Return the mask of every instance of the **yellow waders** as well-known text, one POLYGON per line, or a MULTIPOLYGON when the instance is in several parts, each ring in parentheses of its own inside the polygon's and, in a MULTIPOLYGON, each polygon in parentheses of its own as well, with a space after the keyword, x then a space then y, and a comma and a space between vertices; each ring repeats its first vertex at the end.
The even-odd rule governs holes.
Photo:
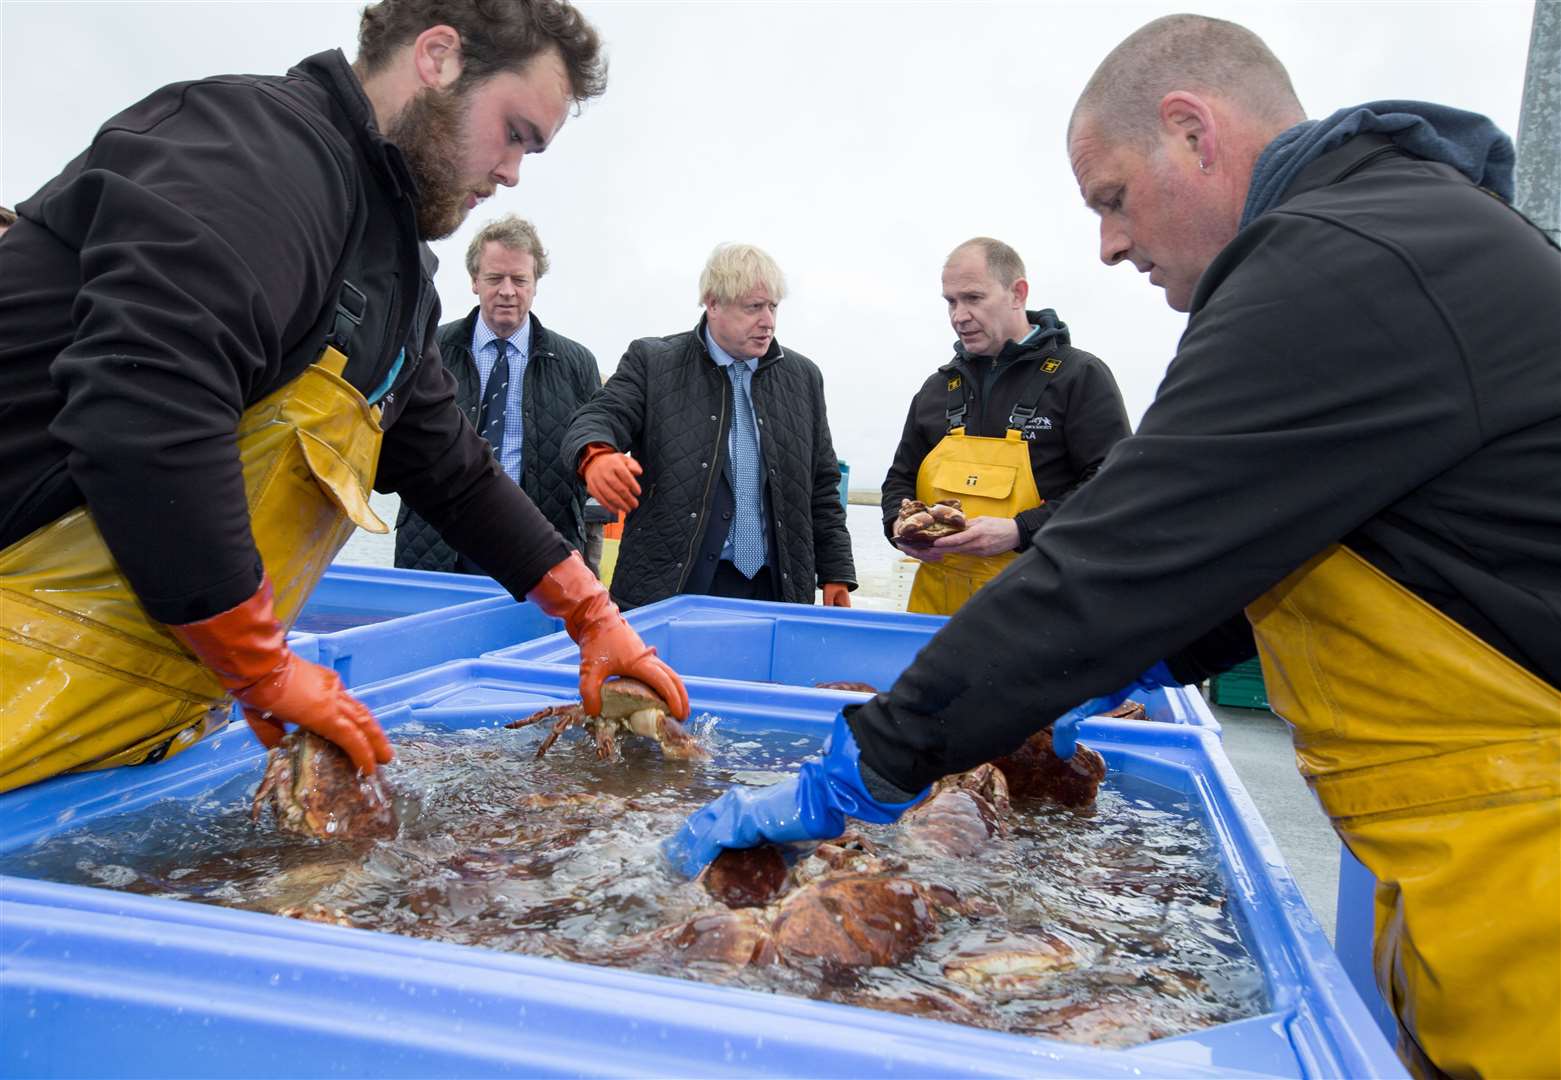
POLYGON ((1272 707, 1292 725, 1298 763, 1346 845, 1376 875, 1374 956, 1378 986, 1400 1020, 1400 1056, 1421 1076, 1438 1069, 1455 1077, 1557 1077, 1561 1067, 1561 694, 1343 547, 1321 553, 1248 607, 1272 707))
MULTIPOLYGON (((0 552, 0 792, 64 772, 154 761, 186 749, 227 720, 227 695, 213 675, 142 609, 85 508, 78 508, 0 552)), ((276 615, 288 627, 355 526, 388 532, 368 505, 382 435, 377 410, 340 376, 346 357, 329 346, 305 373, 245 411, 236 432, 253 536, 274 588, 276 615)))
MULTIPOLYGON (((978 516, 1014 517, 1022 511, 1042 505, 1032 470, 1028 446, 1017 430, 1009 429, 1003 438, 967 436, 963 427, 956 427, 941 439, 921 463, 917 478, 917 500, 930 504, 944 498, 960 498, 966 518, 978 516)), ((988 556, 949 555, 939 562, 919 565, 906 610, 934 614, 952 614, 981 587, 994 578, 1017 556, 1017 551, 988 556)))

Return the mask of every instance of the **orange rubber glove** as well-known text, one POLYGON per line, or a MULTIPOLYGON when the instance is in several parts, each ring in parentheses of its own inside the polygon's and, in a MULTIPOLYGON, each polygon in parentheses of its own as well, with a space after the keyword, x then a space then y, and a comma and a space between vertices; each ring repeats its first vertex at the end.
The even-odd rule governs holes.
POLYGON ((167 627, 219 680, 243 707, 245 716, 260 742, 268 748, 276 747, 284 735, 284 723, 293 723, 327 739, 345 751, 362 773, 373 774, 377 763, 388 763, 394 755, 388 740, 369 709, 348 693, 336 672, 298 657, 287 647, 285 632, 274 615, 272 586, 268 576, 250 599, 209 619, 167 627))
POLYGON ((634 459, 604 443, 590 443, 582 452, 579 471, 590 495, 605 508, 616 513, 625 513, 636 508, 641 490, 636 478, 642 474, 644 468, 634 459))
POLYGON ((578 552, 571 552, 568 558, 551 568, 526 597, 550 616, 564 618, 568 634, 580 646, 580 694, 587 714, 600 714, 602 685, 610 675, 629 676, 645 683, 660 696, 677 719, 687 719, 689 712, 688 694, 677 674, 654 653, 625 621, 607 591, 585 565, 578 552))
POLYGON ((822 588, 822 598, 823 606, 829 606, 850 608, 849 587, 842 583, 823 583, 822 588))

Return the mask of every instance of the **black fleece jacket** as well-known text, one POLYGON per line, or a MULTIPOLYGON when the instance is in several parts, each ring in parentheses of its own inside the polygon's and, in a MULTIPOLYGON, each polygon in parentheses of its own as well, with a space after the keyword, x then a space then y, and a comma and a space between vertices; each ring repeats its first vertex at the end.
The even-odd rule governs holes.
POLYGON ((165 87, 107 122, 84 153, 18 209, 19 222, 0 239, 0 546, 8 545, 77 506, 87 505, 118 564, 152 617, 173 624, 202 619, 234 606, 257 591, 263 569, 251 535, 234 433, 241 411, 301 373, 323 343, 322 314, 335 311, 334 270, 344 258, 358 267, 370 306, 349 350, 348 380, 366 394, 381 386, 405 350, 394 384, 382 400, 385 435, 376 487, 394 492, 519 596, 570 550, 497 464, 454 403, 454 384, 432 353, 438 314, 431 255, 415 234, 416 186, 398 149, 377 133, 370 105, 344 56, 336 50, 315 55, 282 77, 222 76, 165 87), (345 250, 356 213, 366 214, 360 251, 345 250))
POLYGON ((1062 506, 1013 565, 957 612, 889 691, 854 711, 849 719, 868 765, 906 791, 1010 751, 1057 715, 1094 696, 1113 691, 1162 658, 1188 682, 1253 654, 1241 610, 1313 555, 1339 542, 1552 686, 1561 685, 1561 317, 1561 254, 1537 228, 1447 166, 1414 159, 1379 136, 1359 136, 1304 168, 1281 203, 1240 232, 1209 266, 1195 292, 1187 330, 1138 433, 1115 445, 1101 471, 1062 506))
POLYGON ((1026 312, 1030 324, 1041 331, 1022 345, 1009 340, 996 357, 970 357, 956 342, 954 358, 929 376, 910 403, 902 436, 881 491, 885 536, 890 537, 903 498, 915 498, 917 474, 924 459, 947 432, 948 377, 960 373, 966 396, 965 428, 968 436, 1003 437, 1015 405, 1041 387, 1036 414, 1022 427, 1036 486, 1044 505, 1020 512, 1014 519, 1020 531, 1016 550, 1025 550, 1034 534, 1071 493, 1097 472, 1111 447, 1132 432, 1121 396, 1109 368, 1098 358, 1071 345, 1069 331, 1051 309, 1026 312), (1037 372, 1039 364, 1050 357, 1061 363, 1050 375, 1037 372))

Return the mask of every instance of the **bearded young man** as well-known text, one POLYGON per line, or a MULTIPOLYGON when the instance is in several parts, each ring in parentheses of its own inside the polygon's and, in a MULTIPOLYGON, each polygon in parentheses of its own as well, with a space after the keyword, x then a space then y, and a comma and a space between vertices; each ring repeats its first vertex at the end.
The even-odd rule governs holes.
POLYGON ((841 817, 894 818, 929 781, 1009 752, 1052 715, 1088 716, 1125 695, 1114 687, 1194 682, 1260 653, 1270 702, 1293 727, 1297 761, 1345 844, 1376 875, 1376 981, 1401 1023, 1400 1054, 1420 1076, 1549 1077, 1561 1076, 1561 318, 1561 251, 1511 206, 1512 142, 1485 117, 1425 102, 1377 101, 1307 121, 1284 67, 1254 33, 1224 21, 1183 14, 1150 22, 1111 51, 1083 91, 1069 126, 1069 154, 1086 204, 1100 214, 1100 258, 1142 271, 1189 324, 1140 427, 1037 533, 1030 550, 953 616, 890 690, 839 719, 830 755, 785 785, 726 794, 692 818, 671 851, 686 870, 724 846, 829 833, 841 817))
POLYGON ((73 769, 151 762, 185 749, 226 718, 226 694, 237 698, 259 740, 272 747, 291 723, 335 741, 365 773, 393 756, 381 727, 333 673, 291 653, 284 631, 354 525, 387 531, 368 506, 369 488, 395 493, 511 592, 562 618, 582 649, 581 694, 593 709, 608 674, 633 674, 654 686, 681 716, 688 708, 681 681, 630 631, 596 579, 501 468, 457 407, 433 340, 439 312, 426 240, 447 236, 499 185, 514 186, 522 157, 545 150, 573 106, 604 92, 605 74, 597 32, 563 0, 385 0, 363 11, 356 63, 331 49, 279 77, 221 76, 164 88, 105 123, 87 150, 19 208, 0 260, 0 774, 0 791, 73 769))

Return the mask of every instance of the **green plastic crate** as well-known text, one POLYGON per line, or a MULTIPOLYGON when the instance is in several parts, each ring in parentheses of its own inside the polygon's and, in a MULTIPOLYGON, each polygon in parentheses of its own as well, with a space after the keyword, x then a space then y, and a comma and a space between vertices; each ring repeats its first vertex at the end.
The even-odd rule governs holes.
POLYGON ((1254 709, 1268 709, 1269 705, 1259 660, 1254 658, 1210 679, 1210 697, 1213 703, 1218 705, 1254 709))

